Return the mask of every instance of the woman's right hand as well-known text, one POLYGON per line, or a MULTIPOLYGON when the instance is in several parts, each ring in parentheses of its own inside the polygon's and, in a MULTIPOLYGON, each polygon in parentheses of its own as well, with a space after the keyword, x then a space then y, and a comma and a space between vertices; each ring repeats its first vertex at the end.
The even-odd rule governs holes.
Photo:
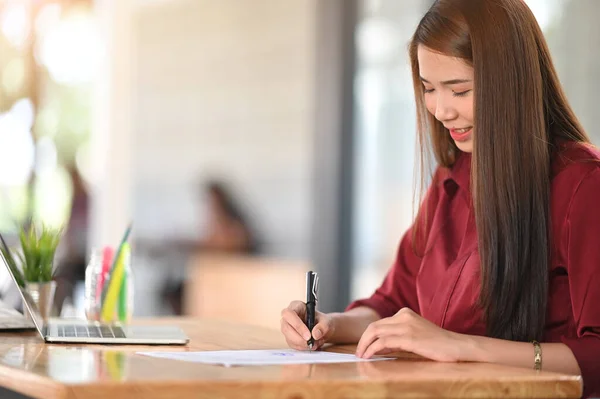
MULTIPOLYGON (((287 308, 283 309, 281 313, 281 331, 290 347, 297 350, 305 350, 309 349, 307 342, 310 339, 311 335, 304 321, 306 318, 306 304, 301 301, 292 301, 287 308)), ((334 332, 333 319, 331 315, 316 311, 316 323, 311 334, 315 341, 312 349, 315 350, 319 348, 330 339, 334 332)))

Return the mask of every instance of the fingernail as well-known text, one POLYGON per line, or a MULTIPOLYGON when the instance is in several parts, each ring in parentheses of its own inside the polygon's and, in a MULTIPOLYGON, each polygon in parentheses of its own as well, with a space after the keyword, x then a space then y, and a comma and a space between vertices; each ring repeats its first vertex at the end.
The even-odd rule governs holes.
POLYGON ((307 341, 311 338, 311 334, 308 332, 306 332, 305 334, 304 332, 303 339, 307 341))
POLYGON ((314 339, 317 340, 321 338, 321 334, 320 330, 316 329, 314 331, 313 329, 313 334, 312 334, 314 339))

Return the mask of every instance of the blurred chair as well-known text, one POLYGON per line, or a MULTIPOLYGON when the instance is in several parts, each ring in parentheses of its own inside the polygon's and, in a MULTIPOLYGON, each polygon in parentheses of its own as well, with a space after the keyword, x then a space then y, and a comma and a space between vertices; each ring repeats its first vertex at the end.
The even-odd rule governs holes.
POLYGON ((305 300, 305 292, 306 272, 311 269, 308 262, 252 256, 200 254, 191 258, 187 271, 188 279, 185 283, 184 298, 184 314, 189 316, 229 320, 276 329, 279 328, 281 310, 293 300, 305 300))

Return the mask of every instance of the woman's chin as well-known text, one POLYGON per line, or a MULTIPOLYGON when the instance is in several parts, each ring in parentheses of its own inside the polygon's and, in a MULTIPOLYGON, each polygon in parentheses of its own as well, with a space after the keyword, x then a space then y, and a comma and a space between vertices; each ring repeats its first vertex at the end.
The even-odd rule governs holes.
POLYGON ((455 143, 459 150, 463 152, 470 153, 472 153, 473 149, 473 141, 474 140, 470 139, 466 141, 456 141, 455 139, 455 143))

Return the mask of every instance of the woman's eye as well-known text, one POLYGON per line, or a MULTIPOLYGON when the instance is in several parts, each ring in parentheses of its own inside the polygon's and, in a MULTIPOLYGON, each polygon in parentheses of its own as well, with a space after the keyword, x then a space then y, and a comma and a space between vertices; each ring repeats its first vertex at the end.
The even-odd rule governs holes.
POLYGON ((431 89, 424 88, 424 93, 426 94, 431 93, 435 90, 433 88, 431 89))
POLYGON ((458 97, 462 97, 468 94, 471 90, 465 90, 467 91, 459 92, 453 92, 453 96, 458 97))

